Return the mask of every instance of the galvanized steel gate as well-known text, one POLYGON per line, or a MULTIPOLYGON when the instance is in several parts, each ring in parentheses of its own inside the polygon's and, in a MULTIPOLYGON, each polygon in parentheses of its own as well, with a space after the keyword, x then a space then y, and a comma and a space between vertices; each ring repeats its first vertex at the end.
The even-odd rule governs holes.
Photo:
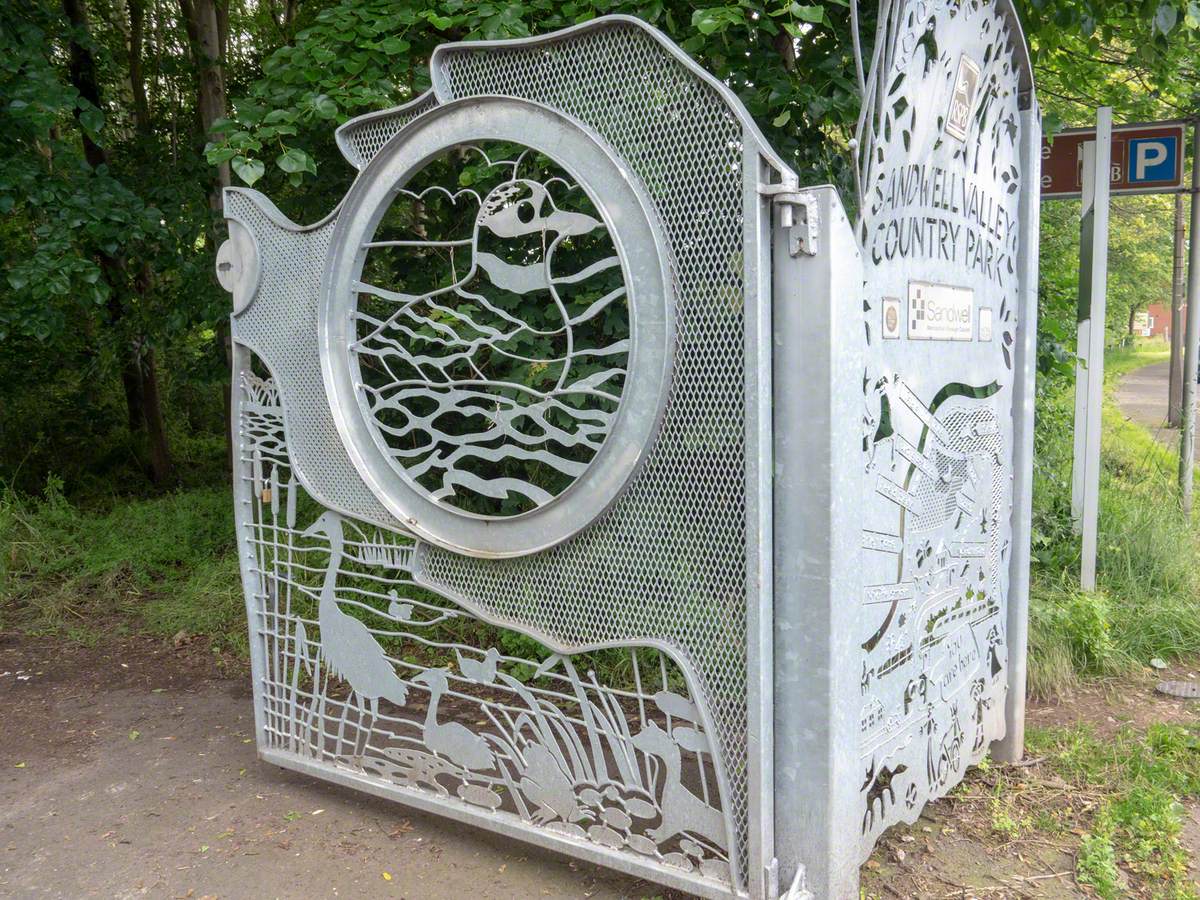
POLYGON ((945 791, 1009 728, 1008 753, 1020 753, 1035 265, 1038 124, 1022 37, 1008 2, 884 2, 860 135, 862 215, 852 226, 832 188, 803 190, 730 92, 648 25, 611 16, 539 39, 441 46, 432 57, 433 90, 407 106, 358 118, 338 129, 339 148, 360 173, 344 202, 321 223, 297 227, 256 191, 226 191, 230 235, 217 271, 234 296, 237 527, 250 624, 259 753, 265 759, 706 896, 802 896, 854 896, 858 866, 882 830, 945 791))

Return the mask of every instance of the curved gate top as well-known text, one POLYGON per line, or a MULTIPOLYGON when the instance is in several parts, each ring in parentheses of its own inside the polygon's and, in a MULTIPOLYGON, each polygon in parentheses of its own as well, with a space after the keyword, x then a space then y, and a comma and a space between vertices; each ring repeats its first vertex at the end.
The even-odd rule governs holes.
POLYGON ((810 188, 775 154, 732 93, 646 23, 610 16, 541 38, 443 45, 432 55, 432 90, 404 106, 352 119, 336 131, 339 149, 359 174, 342 203, 320 223, 299 227, 255 190, 226 190, 230 238, 218 256, 218 275, 234 297, 237 526, 251 635, 259 754, 265 759, 708 897, 854 896, 859 864, 888 823, 914 817, 1008 732, 1002 752, 1019 753, 1027 571, 1029 437, 1039 126, 1020 29, 1007 2, 883 2, 856 144, 860 216, 851 223, 832 188, 810 188))

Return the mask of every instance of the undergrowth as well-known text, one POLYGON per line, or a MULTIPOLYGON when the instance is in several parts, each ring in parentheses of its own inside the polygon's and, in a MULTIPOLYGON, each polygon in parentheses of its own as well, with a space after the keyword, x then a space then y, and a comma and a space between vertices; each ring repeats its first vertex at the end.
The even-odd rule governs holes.
POLYGON ((42 497, 31 498, 4 488, 0 494, 0 629, 61 633, 86 642, 114 630, 138 629, 169 636, 181 631, 211 637, 216 644, 244 652, 247 643, 244 608, 233 536, 232 503, 228 486, 197 488, 148 499, 121 500, 106 510, 87 511, 66 500, 59 480, 51 478, 42 497))
MULTIPOLYGON (((1171 658, 1200 651, 1200 543, 1179 510, 1175 454, 1142 428, 1123 419, 1110 393, 1121 374, 1164 357, 1162 353, 1138 347, 1111 352, 1106 360, 1107 392, 1104 413, 1098 592, 1084 593, 1078 587, 1079 539, 1072 531, 1070 514, 1073 378, 1060 376, 1042 379, 1038 403, 1029 671, 1030 693, 1045 698, 1069 689, 1081 676, 1120 674, 1144 665, 1153 657, 1171 658)), ((246 649, 245 621, 233 535, 231 498, 227 485, 197 487, 147 499, 113 498, 101 505, 68 501, 60 481, 51 477, 41 497, 0 488, 0 628, 63 633, 85 641, 110 628, 133 628, 171 636, 179 631, 208 636, 225 647, 246 649)))
POLYGON ((1186 815, 1181 800, 1200 798, 1200 735, 1196 728, 1172 724, 1152 724, 1144 731, 1126 726, 1110 736, 1099 737, 1088 725, 1051 729, 1032 729, 1026 737, 1029 755, 1045 757, 1046 765, 1068 786, 1060 802, 1052 804, 1041 794, 1045 789, 1012 770, 1001 770, 994 790, 1025 806, 1046 805, 1051 811, 1041 830, 1062 832, 1085 825, 1076 854, 1075 878, 1105 900, 1136 896, 1181 900, 1194 900, 1199 896, 1188 872, 1188 852, 1180 840, 1186 815))
POLYGON ((1200 652, 1200 544, 1181 511, 1177 486, 1177 455, 1143 428, 1124 419, 1111 393, 1118 379, 1133 369, 1166 358, 1164 352, 1135 347, 1109 353, 1106 362, 1106 396, 1104 408, 1098 558, 1098 591, 1089 594, 1079 590, 1080 541, 1072 531, 1070 502, 1073 411, 1073 380, 1050 379, 1039 395, 1035 436, 1035 484, 1030 629, 1029 686, 1034 696, 1050 697, 1070 688, 1080 676, 1121 674, 1143 666, 1156 656, 1166 659, 1200 652))

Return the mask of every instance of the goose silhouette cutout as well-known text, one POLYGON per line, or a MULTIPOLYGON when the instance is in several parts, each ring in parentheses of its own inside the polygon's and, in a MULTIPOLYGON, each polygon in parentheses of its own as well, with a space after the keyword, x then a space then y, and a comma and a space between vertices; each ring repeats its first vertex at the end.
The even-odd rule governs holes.
POLYGON ((516 176, 517 162, 510 177, 481 197, 469 189, 452 193, 439 187, 407 195, 421 202, 434 190, 453 205, 478 202, 470 238, 447 241, 371 241, 366 247, 468 248, 472 259, 460 278, 450 252, 450 283, 426 293, 410 294, 358 281, 357 337, 352 348, 365 372, 360 392, 391 463, 436 500, 486 514, 507 515, 546 505, 583 473, 611 430, 624 382, 629 349, 628 316, 600 318, 627 295, 619 260, 604 223, 593 215, 558 208, 550 187, 567 195, 578 188, 558 177, 543 182, 516 176), (515 501, 515 510, 500 507, 503 501, 515 501), (469 503, 486 497, 482 509, 469 503), (364 308, 362 294, 373 298, 364 308))
POLYGON ((496 647, 492 647, 487 650, 482 660, 477 660, 470 657, 464 657, 459 649, 455 651, 460 670, 464 676, 474 682, 481 684, 494 684, 496 677, 497 665, 500 658, 500 652, 496 647))
MULTIPOLYGON (((360 715, 354 756, 361 759, 366 742, 378 716, 378 702, 382 697, 401 707, 407 703, 408 686, 397 674, 375 637, 363 622, 343 612, 337 602, 337 579, 345 554, 342 516, 326 510, 300 536, 305 537, 323 536, 329 545, 329 558, 319 597, 318 612, 321 651, 329 671, 349 684, 360 715), (368 706, 371 714, 370 729, 363 726, 368 706)), ((338 745, 340 750, 342 731, 350 698, 344 705, 339 731, 338 745)))
POLYGON ((722 813, 705 802, 682 783, 682 763, 680 747, 667 732, 653 722, 649 722, 641 731, 631 737, 631 744, 645 754, 657 757, 664 763, 660 824, 646 832, 648 837, 661 844, 678 835, 695 835, 704 837, 720 846, 727 846, 725 821, 722 813))
POLYGON ((494 755, 488 747, 486 740, 457 722, 438 722, 438 711, 441 698, 448 689, 448 677, 442 669, 427 669, 413 680, 428 685, 430 692, 430 700, 424 723, 423 739, 427 748, 469 770, 485 771, 494 766, 494 755))

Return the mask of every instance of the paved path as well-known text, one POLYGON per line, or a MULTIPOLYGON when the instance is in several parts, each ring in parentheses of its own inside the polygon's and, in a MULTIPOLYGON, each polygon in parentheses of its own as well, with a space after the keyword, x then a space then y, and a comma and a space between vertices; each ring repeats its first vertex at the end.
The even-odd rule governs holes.
MULTIPOLYGON (((1115 396, 1120 409, 1130 420, 1147 428, 1162 443, 1173 448, 1178 448, 1179 430, 1166 426, 1169 376, 1169 362, 1165 361, 1140 368, 1124 376, 1119 383, 1115 396)), ((1196 458, 1200 463, 1200 441, 1196 443, 1196 458)))
POLYGON ((171 650, 142 651, 137 644, 91 649, 0 635, 0 897, 29 898, 262 898, 402 898, 406 900, 500 900, 677 898, 681 895, 547 852, 407 810, 398 805, 283 770, 256 760, 247 676, 212 678, 211 659, 194 666, 171 650))

